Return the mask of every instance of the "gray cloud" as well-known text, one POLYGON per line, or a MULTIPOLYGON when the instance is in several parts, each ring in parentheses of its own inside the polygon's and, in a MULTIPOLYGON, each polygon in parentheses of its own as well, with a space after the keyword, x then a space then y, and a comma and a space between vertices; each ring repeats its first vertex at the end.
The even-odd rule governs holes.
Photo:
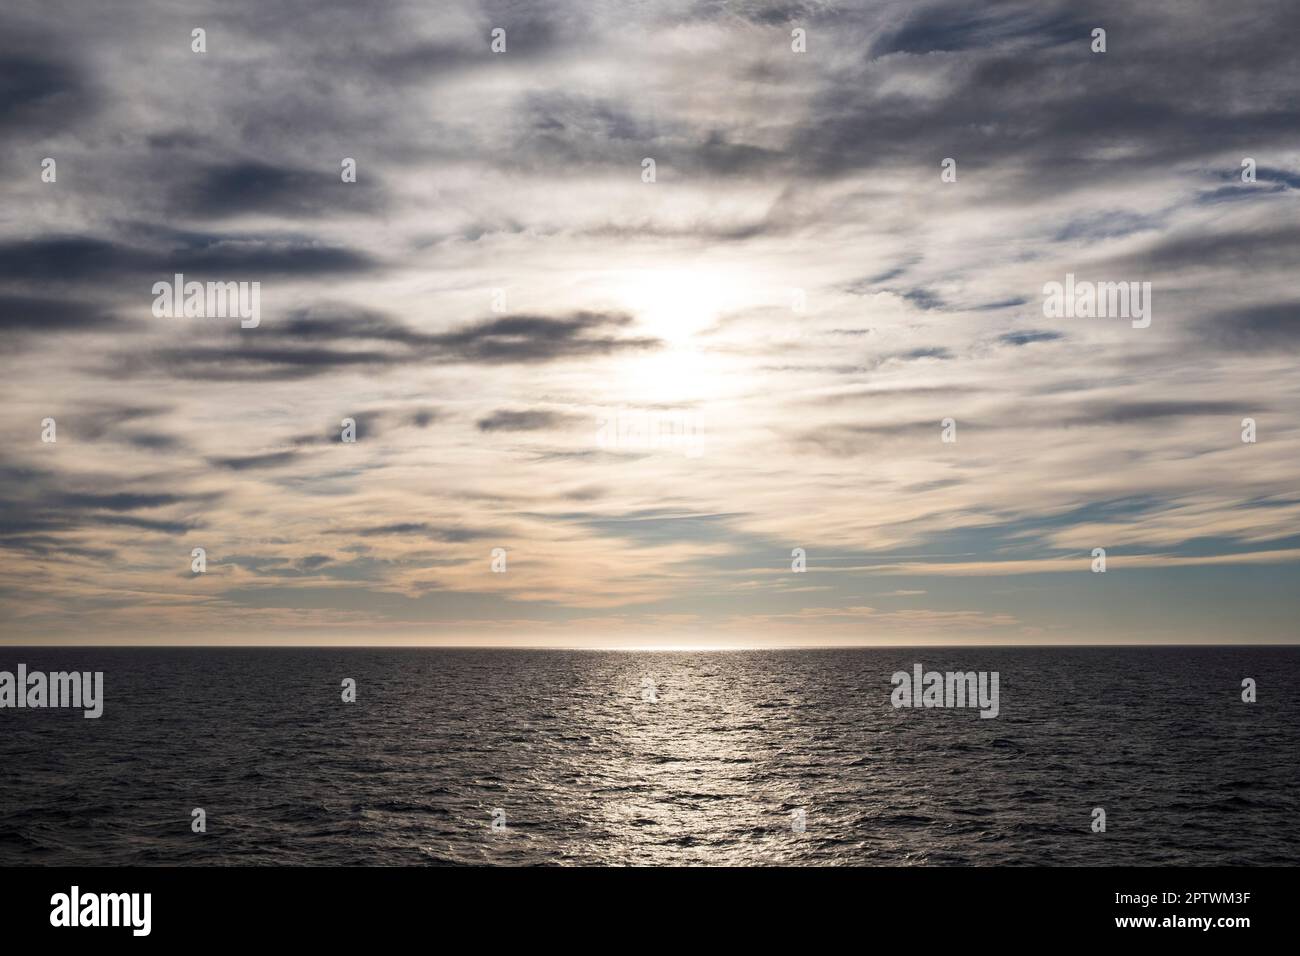
POLYGON ((218 219, 251 213, 305 218, 352 213, 374 214, 382 206, 374 172, 368 172, 354 183, 342 183, 340 167, 308 169, 279 166, 257 161, 243 161, 211 166, 199 171, 194 181, 178 189, 174 204, 194 217, 218 219))
POLYGON ((871 53, 877 57, 899 52, 919 54, 989 48, 1012 42, 1030 43, 1036 46, 1060 45, 1088 34, 1089 23, 1077 11, 1041 3, 1002 3, 985 8, 974 7, 961 3, 946 2, 919 6, 896 28, 885 31, 878 39, 871 53))
POLYGON ((1005 333, 997 338, 1000 344, 1013 346, 1022 346, 1038 342, 1057 341, 1064 337, 1062 333, 1049 330, 1024 330, 1005 333))
POLYGON ((354 528, 342 533, 364 537, 404 537, 409 536, 450 543, 460 543, 477 540, 501 534, 500 529, 436 525, 425 522, 399 522, 391 524, 354 528))
POLYGON ((1067 424, 1131 424, 1157 419, 1210 416, 1218 415, 1237 416, 1266 408, 1267 404, 1259 403, 1216 401, 1169 400, 1165 401, 1140 401, 1091 404, 1085 407, 1085 413, 1065 420, 1067 424))
POLYGON ((53 45, 49 36, 23 36, 16 29, 0 45, 0 129, 20 130, 30 135, 50 135, 68 127, 94 109, 96 101, 79 65, 68 59, 52 58, 29 52, 53 45))
POLYGON ((0 330, 12 333, 98 331, 110 331, 125 325, 100 307, 86 301, 0 293, 0 330))
POLYGON ((1217 314, 1202 322, 1197 330, 1207 345, 1230 352, 1294 354, 1300 347, 1300 301, 1289 301, 1254 306, 1217 314))
POLYGON ((654 348, 660 344, 655 338, 643 336, 621 336, 613 334, 632 324, 632 317, 627 315, 584 311, 561 317, 517 315, 482 321, 448 334, 437 336, 435 341, 444 354, 456 360, 489 364, 545 362, 565 358, 603 356, 626 350, 642 350, 654 348))
MULTIPOLYGON (((370 309, 347 314, 308 315, 299 311, 283 322, 266 322, 255 334, 232 328, 223 342, 166 347, 148 352, 131 351, 118 356, 113 373, 126 378, 148 371, 177 377, 218 381, 291 381, 324 375, 341 369, 396 367, 419 364, 530 364, 604 356, 626 351, 645 351, 661 344, 652 337, 621 334, 633 321, 627 315, 580 312, 558 317, 519 315, 475 321, 449 332, 422 332, 370 309), (371 347, 357 348, 355 343, 366 343, 371 347)), ((432 420, 428 411, 412 413, 426 425, 432 420)))
POLYGON ((208 458, 209 463, 217 467, 238 471, 276 468, 293 463, 299 455, 295 450, 238 456, 208 458))
POLYGON ((0 471, 7 492, 0 499, 0 547, 46 553, 58 551, 60 541, 73 549, 69 554, 92 557, 96 549, 81 545, 86 531, 108 528, 127 528, 177 536, 204 525, 203 519, 191 513, 214 504, 220 496, 206 492, 179 492, 135 488, 108 492, 88 489, 113 485, 105 475, 70 475, 19 465, 4 465, 0 471))
POLYGON ((486 432, 499 431, 511 432, 544 430, 561 426, 574 417, 544 410, 498 410, 476 422, 478 430, 486 432))
POLYGON ((27 240, 0 242, 0 280, 43 280, 67 283, 125 284, 133 279, 168 280, 176 273, 185 273, 191 278, 256 281, 272 277, 349 273, 375 268, 369 257, 340 247, 324 246, 317 240, 302 235, 226 234, 150 230, 150 238, 158 241, 150 247, 91 236, 48 236, 27 240))

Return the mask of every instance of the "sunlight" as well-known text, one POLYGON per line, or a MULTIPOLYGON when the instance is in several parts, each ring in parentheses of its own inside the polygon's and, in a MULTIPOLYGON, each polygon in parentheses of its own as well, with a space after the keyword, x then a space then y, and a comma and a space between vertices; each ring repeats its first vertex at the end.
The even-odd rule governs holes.
POLYGON ((673 343, 682 343, 711 324, 722 310, 735 301, 728 284, 721 273, 689 270, 647 270, 628 277, 620 295, 650 334, 673 343))
POLYGON ((599 275, 603 294, 635 318, 639 333, 659 339, 664 346, 649 352, 630 353, 616 362, 617 372, 613 390, 631 404, 688 406, 721 398, 728 387, 730 362, 726 355, 702 346, 698 337, 723 316, 747 308, 755 294, 755 285, 737 268, 678 268, 609 270, 599 275))

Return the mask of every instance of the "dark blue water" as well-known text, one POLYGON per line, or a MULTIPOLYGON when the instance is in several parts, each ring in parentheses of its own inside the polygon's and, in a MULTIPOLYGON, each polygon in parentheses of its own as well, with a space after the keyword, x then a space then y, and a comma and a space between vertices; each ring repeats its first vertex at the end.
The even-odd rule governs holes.
POLYGON ((79 711, 0 710, 0 864, 1025 864, 1300 864, 1300 648, 1028 649, 884 649, 661 653, 508 650, 86 649, 1 648, 0 669, 103 670, 105 716, 86 721, 79 711), (929 669, 1000 672, 1000 716, 985 720, 972 709, 894 710, 889 676, 917 662, 929 669), (1258 681, 1258 702, 1241 702, 1244 677, 1258 681), (341 701, 342 679, 357 680, 357 703, 341 701), (206 810, 207 833, 191 832, 192 809, 206 810), (1106 833, 1090 829, 1096 807, 1106 810, 1106 833))

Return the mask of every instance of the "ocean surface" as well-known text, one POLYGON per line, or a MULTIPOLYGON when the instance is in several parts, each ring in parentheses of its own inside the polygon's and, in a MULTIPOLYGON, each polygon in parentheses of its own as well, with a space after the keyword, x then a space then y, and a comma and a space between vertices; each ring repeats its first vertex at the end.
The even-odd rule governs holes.
POLYGON ((97 721, 74 710, 0 710, 0 864, 255 864, 1091 865, 1162 864, 1296 865, 1300 855, 1300 648, 918 649, 626 652, 441 649, 62 649, 2 647, 0 670, 103 670, 105 711, 97 721), (1000 716, 982 720, 975 709, 893 709, 891 675, 917 663, 931 670, 998 671, 1000 716), (1240 682, 1257 681, 1258 702, 1243 703, 1240 682), (205 810, 207 833, 191 832, 194 808, 205 810), (341 701, 343 679, 356 680, 356 703, 341 701), (1106 832, 1092 833, 1093 809, 1105 809, 1106 832))

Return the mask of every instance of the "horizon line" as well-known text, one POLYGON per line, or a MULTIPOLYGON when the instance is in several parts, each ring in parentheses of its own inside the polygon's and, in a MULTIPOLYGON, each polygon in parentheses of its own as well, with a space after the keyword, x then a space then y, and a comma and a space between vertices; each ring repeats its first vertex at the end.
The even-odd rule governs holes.
POLYGON ((579 651, 604 652, 713 652, 779 650, 857 650, 930 648, 938 649, 1099 648, 1300 648, 1300 639, 1282 642, 1252 643, 1098 642, 938 644, 814 644, 657 645, 609 645, 473 644, 289 643, 278 642, 262 643, 59 643, 11 644, 0 641, 0 649, 47 649, 51 648, 88 649, 116 648, 137 650, 144 649, 261 649, 460 650, 579 651))

